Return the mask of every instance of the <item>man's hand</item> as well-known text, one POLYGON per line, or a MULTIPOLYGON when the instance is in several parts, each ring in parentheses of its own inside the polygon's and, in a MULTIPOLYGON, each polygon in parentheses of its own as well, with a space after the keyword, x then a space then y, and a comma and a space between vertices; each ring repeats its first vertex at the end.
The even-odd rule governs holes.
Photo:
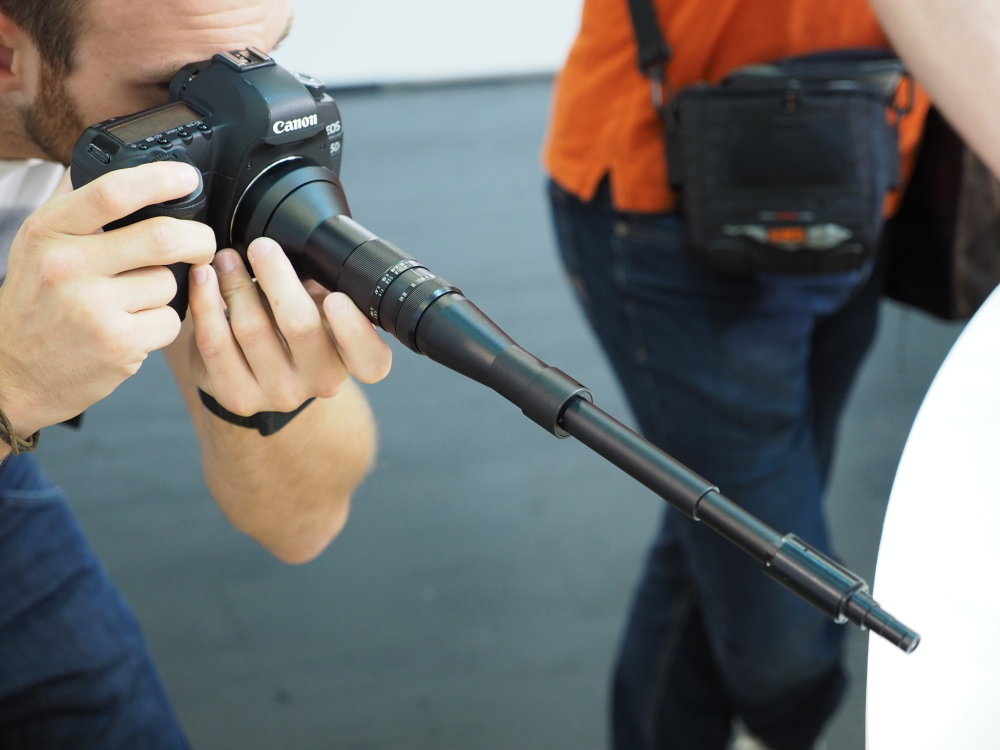
POLYGON ((352 493, 372 465, 375 451, 375 424, 361 389, 348 376, 370 383, 384 378, 391 364, 391 350, 360 310, 344 294, 331 293, 312 283, 302 284, 283 250, 270 239, 257 239, 248 247, 249 271, 235 250, 220 250, 213 265, 197 265, 190 270, 189 312, 180 337, 166 351, 198 434, 207 486, 230 521, 288 563, 302 563, 317 556, 346 523, 352 493), (257 431, 230 424, 207 411, 196 394, 199 387, 230 411, 245 416, 262 411, 291 411, 313 396, 318 400, 272 437, 262 437, 257 431))
POLYGON ((219 251, 212 266, 204 265, 191 268, 190 311, 195 333, 189 346, 191 370, 196 384, 234 414, 249 415, 262 411, 292 411, 310 397, 328 398, 336 395, 350 373, 360 381, 372 383, 383 379, 391 366, 391 350, 356 306, 344 294, 326 294, 320 310, 313 295, 304 287, 283 250, 272 240, 260 237, 251 244, 247 252, 256 284, 238 254, 230 249, 219 251))
POLYGON ((178 262, 201 264, 209 262, 216 250, 213 231, 203 224, 163 217, 147 220, 105 233, 100 228, 145 206, 182 197, 196 187, 197 175, 191 167, 167 161, 112 172, 75 191, 54 197, 25 221, 12 244, 7 276, 0 293, 0 404, 15 428, 24 437, 45 426, 69 419, 110 394, 121 382, 137 371, 150 352, 171 343, 180 331, 180 320, 168 304, 176 293, 176 281, 166 265, 178 262))

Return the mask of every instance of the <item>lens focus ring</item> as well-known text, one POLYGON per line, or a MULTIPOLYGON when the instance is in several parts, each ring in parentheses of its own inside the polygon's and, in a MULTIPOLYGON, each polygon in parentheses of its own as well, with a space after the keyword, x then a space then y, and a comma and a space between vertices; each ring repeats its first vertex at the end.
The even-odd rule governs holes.
POLYGON ((392 334, 416 351, 416 332, 417 326, 424 312, 436 299, 445 294, 458 291, 456 287, 422 267, 409 270, 403 274, 389 288, 382 303, 382 324, 386 331, 392 334))

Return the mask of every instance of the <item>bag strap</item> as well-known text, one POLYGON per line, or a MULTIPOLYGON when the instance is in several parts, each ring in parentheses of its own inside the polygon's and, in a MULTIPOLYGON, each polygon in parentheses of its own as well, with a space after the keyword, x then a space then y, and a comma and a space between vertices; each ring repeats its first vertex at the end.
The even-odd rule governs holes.
MULTIPOLYGON (((663 34, 655 8, 652 0, 627 0, 637 45, 637 61, 640 72, 651 80, 653 101, 657 111, 664 113, 664 106, 672 97, 666 69, 672 59, 673 51, 663 34)), ((895 114, 897 124, 913 109, 915 85, 908 71, 903 68, 901 85, 907 85, 907 96, 902 104, 896 104, 894 96, 890 105, 895 114)))
POLYGON ((653 104, 657 111, 663 113, 664 105, 672 98, 666 69, 672 57, 673 52, 662 31, 652 0, 627 0, 637 43, 638 56, 637 61, 640 72, 651 81, 653 104))
POLYGON ((627 0, 638 45, 638 63, 640 71, 646 76, 652 78, 663 76, 664 67, 668 64, 672 56, 672 50, 663 35, 652 0, 627 0))

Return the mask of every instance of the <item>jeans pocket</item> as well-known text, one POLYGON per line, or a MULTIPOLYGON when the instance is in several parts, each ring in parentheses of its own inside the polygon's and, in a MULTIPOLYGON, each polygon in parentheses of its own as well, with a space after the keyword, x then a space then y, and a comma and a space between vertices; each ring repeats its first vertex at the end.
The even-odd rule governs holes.
POLYGON ((550 179, 547 186, 553 230, 555 235, 556 247, 563 265, 564 271, 574 291, 582 305, 586 308, 590 301, 584 274, 586 260, 583 256, 583 250, 573 217, 581 208, 580 200, 550 179))

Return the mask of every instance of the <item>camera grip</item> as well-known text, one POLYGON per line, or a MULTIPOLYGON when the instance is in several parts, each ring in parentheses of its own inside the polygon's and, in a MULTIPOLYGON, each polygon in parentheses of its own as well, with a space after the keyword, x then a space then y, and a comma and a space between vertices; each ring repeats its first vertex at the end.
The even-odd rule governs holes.
MULTIPOLYGON (((130 225, 149 218, 164 216, 185 220, 194 220, 203 216, 206 204, 204 185, 199 173, 199 183, 197 188, 189 194, 178 199, 145 207, 117 221, 104 226, 106 231, 130 225)), ((169 304, 178 314, 181 319, 185 317, 188 304, 188 271, 191 264, 183 263, 176 263, 168 266, 177 283, 177 293, 169 304)))
POLYGON ((176 263, 168 266, 168 268, 175 277, 177 285, 177 292, 173 299, 170 301, 169 306, 175 310, 182 321, 185 319, 188 303, 189 272, 190 264, 184 263, 176 263))

